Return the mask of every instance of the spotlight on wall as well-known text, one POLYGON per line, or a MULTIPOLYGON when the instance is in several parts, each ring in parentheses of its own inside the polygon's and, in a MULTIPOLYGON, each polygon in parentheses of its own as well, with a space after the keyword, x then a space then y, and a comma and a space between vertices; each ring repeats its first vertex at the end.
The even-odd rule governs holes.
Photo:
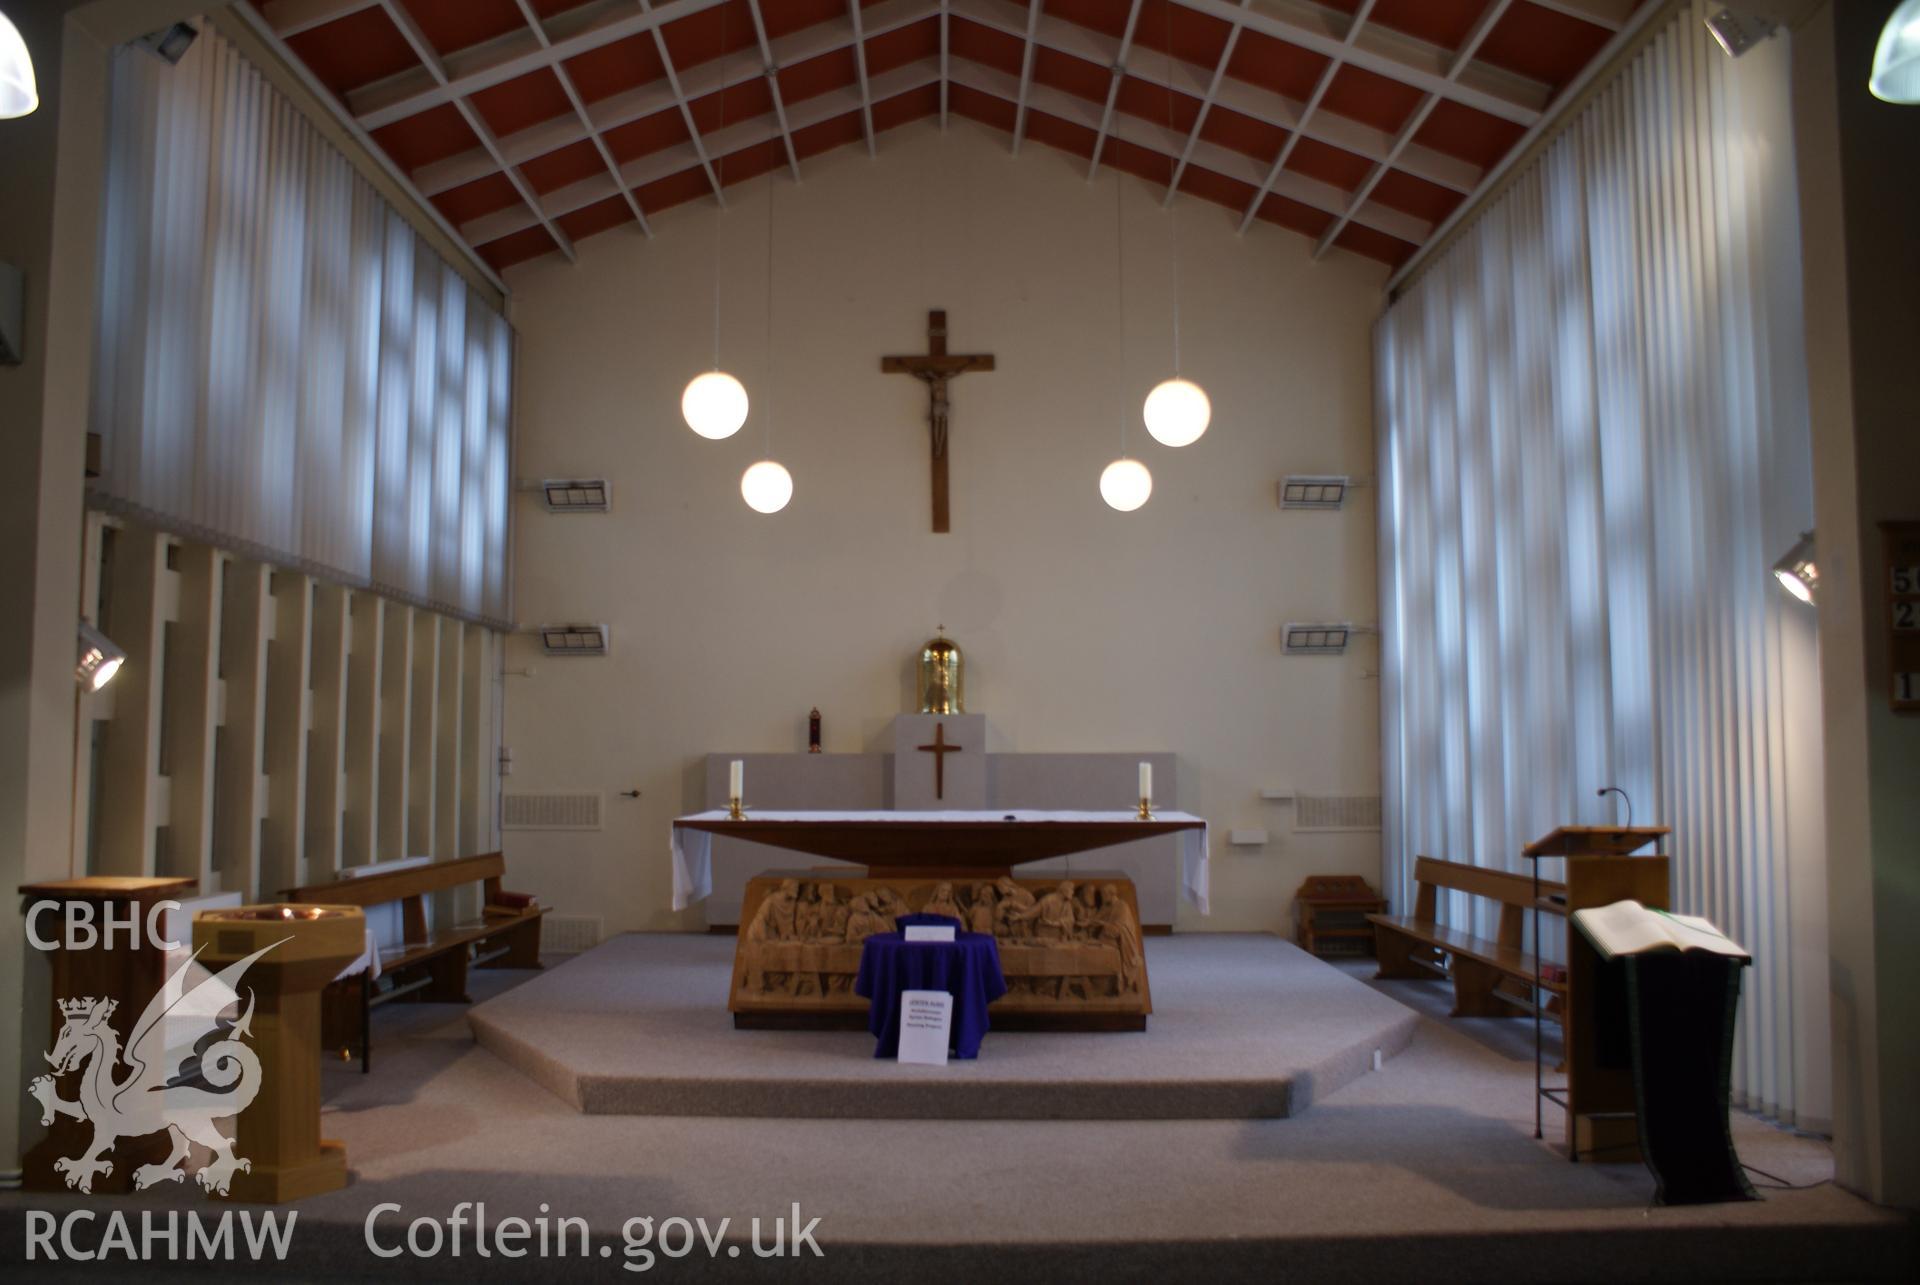
POLYGON ((546 510, 556 513, 604 513, 610 510, 610 491, 606 479, 547 479, 540 484, 546 510))
POLYGON ((177 65, 197 38, 198 30, 186 22, 177 22, 169 27, 149 33, 136 39, 131 43, 171 65, 177 65))
POLYGON ((1920 0, 1904 0, 1889 18, 1878 41, 1869 84, 1871 92, 1877 97, 1890 103, 1911 105, 1920 104, 1920 0))
POLYGON ((4 14, 0 14, 0 119, 10 119, 25 116, 36 110, 39 100, 32 60, 24 40, 18 30, 4 14))
POLYGON ((99 691, 116 675, 126 659, 126 652, 83 618, 78 623, 78 658, 75 671, 76 680, 84 690, 99 691))
POLYGON ((541 638, 543 651, 549 656, 600 657, 608 653, 610 642, 610 628, 604 624, 569 623, 538 626, 537 631, 541 638))
POLYGON ((1813 531, 1806 531, 1793 547, 1774 564, 1773 573, 1783 587, 1802 602, 1814 603, 1818 588, 1818 575, 1815 536, 1813 531))
POLYGON ((1289 623, 1283 629, 1283 650, 1290 655, 1341 655, 1347 648, 1350 636, 1357 630, 1350 623, 1324 623, 1302 624, 1289 623))
POLYGON ((1342 505, 1347 491, 1353 484, 1349 477, 1342 475, 1287 475, 1279 485, 1280 506, 1284 509, 1339 509, 1342 505))
POLYGON ((1707 28, 1728 55, 1737 58, 1773 35, 1779 28, 1772 20, 1727 7, 1716 7, 1704 21, 1707 28))

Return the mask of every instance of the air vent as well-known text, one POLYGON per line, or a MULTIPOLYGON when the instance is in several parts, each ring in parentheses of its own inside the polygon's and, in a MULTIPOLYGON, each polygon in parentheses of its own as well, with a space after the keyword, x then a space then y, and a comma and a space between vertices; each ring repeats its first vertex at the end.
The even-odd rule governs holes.
POLYGON ((543 650, 549 656, 599 657, 607 655, 611 633, 605 624, 556 624, 537 627, 543 650))
POLYGON ((543 954, 579 954, 592 949, 601 942, 604 922, 600 917, 549 914, 543 918, 541 928, 541 949, 543 954))
POLYGON ((597 793, 506 793, 503 797, 502 828, 508 830, 552 830, 597 831, 601 829, 601 795, 597 793))
POLYGON ((1344 623, 1300 624, 1289 623, 1283 629, 1283 649, 1289 655, 1335 655, 1343 653, 1347 648, 1349 636, 1354 630, 1352 625, 1344 623))
POLYGON ((1339 509, 1351 484, 1349 477, 1342 475, 1288 475, 1280 484, 1280 504, 1283 509, 1309 509, 1332 510, 1339 509))
POLYGON ((1381 800, 1379 796, 1321 796, 1301 795, 1295 798, 1295 832, 1352 832, 1379 831, 1381 827, 1381 800))
POLYGON ((547 511, 558 513, 606 513, 610 507, 610 489, 605 479, 549 479, 540 483, 547 511))

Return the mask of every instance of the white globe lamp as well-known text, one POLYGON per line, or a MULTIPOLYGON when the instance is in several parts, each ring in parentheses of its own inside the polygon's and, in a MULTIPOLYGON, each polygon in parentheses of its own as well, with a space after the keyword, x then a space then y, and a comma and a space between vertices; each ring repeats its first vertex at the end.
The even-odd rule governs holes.
POLYGON ((24 40, 17 29, 4 15, 0 13, 0 119, 18 118, 32 113, 39 104, 36 80, 30 55, 24 40))
POLYGON ((1150 471, 1137 460, 1123 457, 1109 464, 1102 473, 1099 484, 1102 497, 1109 506, 1121 512, 1131 512, 1143 506, 1151 495, 1152 481, 1150 471))
POLYGON ((1897 104, 1920 104, 1920 0, 1905 0, 1888 19, 1878 41, 1869 84, 1871 92, 1880 99, 1897 104))
POLYGON ((694 432, 707 439, 718 440, 730 437, 740 429, 748 416, 749 402, 747 393, 740 381, 725 372, 715 370, 700 375, 690 381, 683 393, 681 408, 686 422, 694 432))
POLYGON ((746 504, 760 513, 771 514, 781 511, 790 501, 793 491, 791 474, 779 463, 769 460, 762 460, 751 465, 742 476, 741 492, 746 504))
POLYGON ((1176 448, 1191 444, 1202 436, 1209 426, 1211 414, 1210 400, 1202 388, 1191 381, 1176 378, 1164 381, 1154 387, 1146 398, 1143 413, 1145 424, 1151 436, 1163 445, 1176 448))

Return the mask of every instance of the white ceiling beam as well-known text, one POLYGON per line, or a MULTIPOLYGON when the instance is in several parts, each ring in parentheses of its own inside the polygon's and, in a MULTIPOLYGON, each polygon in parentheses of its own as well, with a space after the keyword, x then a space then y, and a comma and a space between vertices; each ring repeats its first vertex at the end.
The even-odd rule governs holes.
POLYGON ((778 65, 768 38, 761 8, 761 0, 749 0, 750 11, 765 70, 764 72, 779 125, 781 137, 793 179, 798 182, 800 177, 798 160, 786 111, 778 76, 778 65))
POLYGON ((1639 0, 1530 0, 1537 7, 1573 17, 1611 32, 1622 30, 1631 16, 1639 0))
MULTIPOLYGON (((632 189, 620 177, 619 166, 604 138, 594 126, 571 75, 563 64, 556 64, 553 69, 576 116, 587 132, 588 136, 642 232, 650 238, 653 234, 645 213, 632 189)), ((543 44, 547 44, 547 36, 529 0, 514 0, 523 18, 543 44)))
MULTIPOLYGON (((1526 127, 1538 121, 1552 95, 1550 87, 1493 67, 1472 66, 1473 76, 1446 77, 1443 70, 1452 52, 1441 47, 1373 24, 1351 48, 1327 29, 1324 10, 1293 0, 1266 0, 1260 9, 1246 11, 1241 20, 1251 30, 1329 57, 1340 56, 1350 64, 1526 127)), ((1230 24, 1241 11, 1237 0, 1177 0, 1182 6, 1230 24)))
MULTIPOLYGON (((659 23, 649 29, 667 81, 694 150, 707 177, 716 202, 724 208, 726 203, 721 183, 709 156, 696 121, 691 111, 690 101, 683 89, 659 23)), ((652 0, 637 0, 642 11, 652 15, 652 0)))
POLYGON ((1027 25, 1023 41, 1022 65, 1011 144, 1011 152, 1017 156, 1025 131, 1028 94, 1031 84, 1036 47, 1035 38, 1044 7, 1043 0, 1029 0, 1027 25))
MULTIPOLYGON (((1377 164, 1353 195, 1350 205, 1325 231, 1316 243, 1313 253, 1315 258, 1321 257, 1353 219, 1404 149, 1441 101, 1440 94, 1428 94, 1403 125, 1389 154, 1377 164)), ((1446 75, 1450 78, 1458 76, 1471 62, 1481 45, 1512 5, 1513 0, 1487 0, 1480 17, 1448 64, 1446 75)))
POLYGON ((871 108, 872 97, 865 52, 865 37, 862 25, 862 11, 861 0, 848 0, 849 16, 853 30, 856 67, 861 96, 861 109, 864 134, 867 148, 870 158, 878 156, 871 108))
MULTIPOLYGON (((518 169, 508 165, 490 128, 467 99, 456 99, 454 105, 477 138, 493 157, 520 198, 539 221, 564 256, 571 262, 576 256, 571 240, 561 228, 541 210, 539 199, 518 169)), ((440 56, 412 16, 397 0, 381 0, 382 9, 396 26, 427 70, 438 81, 445 83, 446 72, 440 56)))
MULTIPOLYGON (((1237 232, 1243 234, 1252 223, 1294 151, 1299 139, 1304 136, 1334 78, 1344 63, 1344 56, 1331 58, 1317 82, 1294 130, 1289 134, 1259 187, 1243 213, 1237 232)), ((1370 17, 1376 0, 1363 0, 1350 22, 1343 44, 1350 47, 1370 17)))
MULTIPOLYGON (((1232 26, 1206 92, 1202 99, 1186 143, 1175 165, 1163 204, 1170 207, 1178 191, 1180 183, 1209 114, 1214 104, 1244 27, 1237 20, 1232 26)), ((1242 9, 1249 5, 1252 0, 1241 0, 1242 9)))
POLYGON ((379 5, 380 0, 266 0, 258 6, 261 15, 276 34, 283 38, 298 34, 379 5))
POLYGON ((1131 0, 1129 11, 1117 51, 1110 65, 1110 81, 1105 103, 1090 160, 1088 176, 1089 182, 1096 175, 1110 129, 1120 87, 1125 75, 1125 66, 1132 44, 1142 6, 1143 0, 1131 0))

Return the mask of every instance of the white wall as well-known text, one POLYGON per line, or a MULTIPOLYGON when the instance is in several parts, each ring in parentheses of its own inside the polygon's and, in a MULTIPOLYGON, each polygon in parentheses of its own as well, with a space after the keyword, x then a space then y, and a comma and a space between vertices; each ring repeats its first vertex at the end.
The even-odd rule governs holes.
POLYGON ((957 122, 945 135, 929 123, 883 135, 877 161, 855 147, 805 161, 802 185, 776 175, 775 369, 766 350, 767 180, 730 189, 725 214, 702 202, 656 218, 654 240, 624 229, 583 242, 578 264, 543 258, 509 275, 519 346, 516 474, 611 478, 611 517, 549 517, 530 496, 516 502, 516 617, 609 621, 615 654, 605 661, 547 660, 526 637, 510 642, 505 704, 512 789, 593 789, 607 793, 607 828, 595 834, 508 834, 510 880, 562 913, 604 914, 607 929, 695 927, 669 910, 668 822, 696 802, 700 756, 709 751, 780 751, 802 746, 807 708, 821 707, 828 750, 861 750, 908 704, 907 658, 941 621, 967 651, 969 710, 987 714, 1000 748, 1027 751, 1166 749, 1180 754, 1181 800, 1215 824, 1214 914, 1180 920, 1190 930, 1284 927, 1292 891, 1309 872, 1379 873, 1378 835, 1293 836, 1288 807, 1258 800, 1263 785, 1330 793, 1378 793, 1377 646, 1366 637, 1344 658, 1283 658, 1277 636, 1286 619, 1376 619, 1372 492, 1339 514, 1281 513, 1274 484, 1285 471, 1372 472, 1370 334, 1385 268, 1341 253, 1314 264, 1306 239, 1264 226, 1238 239, 1229 212, 1187 199, 1178 206, 1184 371, 1212 394, 1214 425, 1202 442, 1175 453, 1145 438, 1137 407, 1171 363, 1167 221, 1160 188, 1124 179, 1126 363, 1118 377, 1114 174, 1086 183, 1084 162, 1035 145, 1011 157, 1005 136, 957 122), (948 309, 953 351, 992 351, 999 368, 954 383, 952 534, 929 534, 925 389, 877 371, 881 354, 922 351, 927 308, 948 309), (684 428, 677 407, 683 383, 711 363, 714 235, 721 237, 723 364, 748 385, 755 412, 735 439, 709 443, 684 428), (1155 473, 1153 500, 1131 516, 1104 507, 1096 478, 1118 451, 1123 413, 1130 447, 1155 473), (792 506, 770 518, 745 508, 737 478, 765 449, 770 402, 772 451, 796 479, 792 506), (1225 849, 1228 826, 1268 826, 1275 840, 1265 851, 1225 849))

